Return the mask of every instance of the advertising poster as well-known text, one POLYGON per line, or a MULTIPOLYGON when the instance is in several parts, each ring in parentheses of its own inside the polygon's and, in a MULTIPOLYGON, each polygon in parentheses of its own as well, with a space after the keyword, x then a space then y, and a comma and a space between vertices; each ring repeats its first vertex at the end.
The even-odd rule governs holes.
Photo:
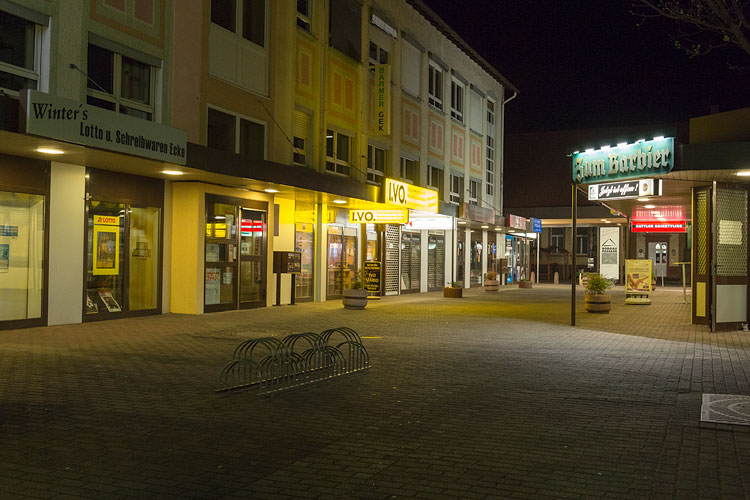
POLYGON ((9 244, 0 244, 0 273, 9 273, 9 244))
POLYGON ((221 273, 220 268, 206 268, 205 275, 205 305, 220 304, 220 287, 221 273))
POLYGON ((620 227, 600 227, 599 241, 600 245, 599 251, 600 273, 603 277, 614 280, 620 280, 619 271, 620 273, 619 259, 620 227))
POLYGON ((112 294, 109 290, 102 289, 97 292, 99 296, 107 308, 109 312, 117 312, 121 311, 121 307, 112 294))
POLYGON ((364 289, 369 292, 380 292, 381 286, 381 279, 382 269, 381 262, 377 261, 367 261, 363 263, 364 285, 364 289))
POLYGON ((651 292, 652 273, 652 261, 649 259, 626 259, 626 293, 647 293, 651 292))
POLYGON ((119 229, 120 217, 106 216, 100 216, 94 215, 93 244, 93 256, 92 275, 119 275, 119 229))

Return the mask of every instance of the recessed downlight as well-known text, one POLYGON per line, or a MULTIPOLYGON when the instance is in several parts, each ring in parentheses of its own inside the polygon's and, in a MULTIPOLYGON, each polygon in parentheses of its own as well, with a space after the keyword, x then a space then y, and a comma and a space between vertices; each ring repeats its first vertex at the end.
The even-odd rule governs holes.
POLYGON ((490 227, 487 225, 482 225, 481 228, 483 229, 487 229, 490 227))
POLYGON ((346 204, 347 202, 346 200, 342 199, 335 199, 334 198, 333 203, 338 204, 346 204))
POLYGON ((750 171, 740 171, 735 174, 738 176, 750 176, 750 171))
POLYGON ((263 190, 267 193, 278 193, 279 191, 279 190, 271 188, 267 188, 263 190))
POLYGON ((466 223, 466 221, 458 221, 457 223, 461 225, 465 225, 466 223))
POLYGON ((649 198, 645 197, 641 197, 636 199, 638 200, 636 201, 645 202, 649 201, 649 198))
POLYGON ((58 149, 52 148, 47 148, 41 147, 36 149, 36 151, 41 153, 53 155, 57 155, 64 154, 64 151, 58 149))
POLYGON ((167 175, 178 176, 184 175, 184 172, 177 170, 164 170, 161 172, 167 175))
POLYGON ((644 205, 644 208, 649 209, 654 209, 655 207, 655 205, 644 205))

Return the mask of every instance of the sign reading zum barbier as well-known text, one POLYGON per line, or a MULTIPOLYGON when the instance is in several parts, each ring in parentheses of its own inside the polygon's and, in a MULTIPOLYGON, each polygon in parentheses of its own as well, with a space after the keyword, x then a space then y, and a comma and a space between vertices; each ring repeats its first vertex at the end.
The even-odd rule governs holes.
POLYGON ((20 115, 20 127, 22 132, 88 146, 140 156, 182 165, 186 164, 186 149, 187 141, 186 132, 181 130, 63 98, 32 90, 22 90, 19 101, 22 108, 20 115))
POLYGON ((575 183, 585 184, 595 182, 602 182, 641 177, 647 177, 669 173, 674 167, 674 138, 663 138, 650 141, 643 141, 618 147, 573 154, 573 167, 572 176, 575 183))

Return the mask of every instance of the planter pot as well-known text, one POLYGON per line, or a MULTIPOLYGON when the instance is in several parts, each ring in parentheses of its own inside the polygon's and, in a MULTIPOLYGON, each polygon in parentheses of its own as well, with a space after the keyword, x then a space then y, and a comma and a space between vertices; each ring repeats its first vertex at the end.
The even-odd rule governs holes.
POLYGON ((532 282, 530 281, 520 281, 518 282, 519 288, 532 288, 532 282))
POLYGON ((608 313, 611 309, 611 299, 610 295, 606 294, 586 294, 585 299, 585 310, 589 312, 600 313, 608 313))
POLYGON ((484 289, 486 292, 497 291, 499 290, 499 280, 491 280, 487 279, 484 283, 484 289))
POLYGON ((368 292, 363 289, 344 289, 342 293, 342 301, 345 308, 350 309, 364 309, 367 304, 367 300, 368 292))
POLYGON ((451 298, 462 298, 462 288, 446 287, 444 289, 444 297, 451 298))

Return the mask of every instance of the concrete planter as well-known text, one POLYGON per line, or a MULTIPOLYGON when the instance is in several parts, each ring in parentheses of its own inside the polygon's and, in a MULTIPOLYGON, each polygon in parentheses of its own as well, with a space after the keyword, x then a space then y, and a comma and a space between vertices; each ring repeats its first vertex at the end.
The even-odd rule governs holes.
POLYGON ((344 289, 342 293, 342 301, 345 308, 350 309, 364 309, 367 304, 367 300, 368 292, 363 289, 344 289))
POLYGON ((492 280, 486 279, 484 283, 484 290, 487 292, 498 291, 499 289, 499 280, 492 280))
POLYGON ((520 281, 518 282, 519 288, 532 288, 532 282, 530 281, 520 281))
POLYGON ((449 298, 462 298, 462 290, 464 289, 457 287, 445 287, 444 290, 444 297, 449 298))
POLYGON ((587 312, 600 313, 608 313, 611 309, 611 296, 608 294, 586 294, 585 299, 585 309, 587 312))

